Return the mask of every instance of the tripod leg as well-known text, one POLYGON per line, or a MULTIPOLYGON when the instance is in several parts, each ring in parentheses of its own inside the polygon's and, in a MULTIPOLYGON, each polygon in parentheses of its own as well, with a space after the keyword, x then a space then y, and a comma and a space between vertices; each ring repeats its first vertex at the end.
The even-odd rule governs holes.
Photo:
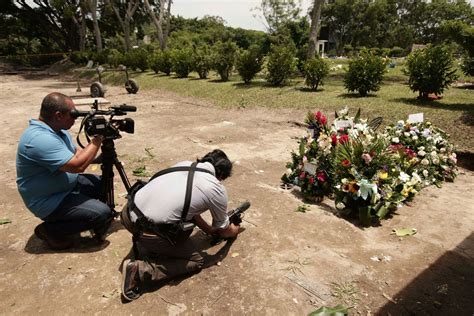
POLYGON ((114 164, 118 172, 125 187, 127 191, 128 194, 130 191, 131 186, 128 178, 123 167, 122 163, 116 158, 114 160, 114 164))

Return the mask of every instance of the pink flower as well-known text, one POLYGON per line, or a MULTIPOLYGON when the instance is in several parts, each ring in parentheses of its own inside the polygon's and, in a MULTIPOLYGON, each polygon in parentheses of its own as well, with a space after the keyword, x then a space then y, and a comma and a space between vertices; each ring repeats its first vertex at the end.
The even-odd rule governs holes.
POLYGON ((305 178, 306 174, 304 171, 300 173, 299 178, 299 179, 303 180, 305 178))
POLYGON ((327 118, 323 115, 322 114, 320 121, 320 122, 322 125, 326 125, 327 123, 327 118))
POLYGON ((326 179, 326 174, 323 172, 321 171, 317 173, 317 178, 319 182, 325 182, 327 178, 326 179))
POLYGON ((314 177, 310 177, 309 179, 309 183, 312 184, 314 184, 315 180, 314 181, 314 177))
POLYGON ((405 154, 410 158, 412 158, 416 157, 416 154, 413 150, 409 148, 405 148, 405 154))
POLYGON ((331 134, 332 145, 335 146, 337 143, 337 135, 335 134, 331 134))
POLYGON ((363 155, 362 153, 362 158, 367 166, 368 165, 369 165, 372 159, 373 158, 369 155, 371 154, 365 153, 363 155))
POLYGON ((348 142, 349 140, 349 136, 346 134, 344 134, 340 136, 339 139, 339 143, 343 144, 344 143, 348 142))

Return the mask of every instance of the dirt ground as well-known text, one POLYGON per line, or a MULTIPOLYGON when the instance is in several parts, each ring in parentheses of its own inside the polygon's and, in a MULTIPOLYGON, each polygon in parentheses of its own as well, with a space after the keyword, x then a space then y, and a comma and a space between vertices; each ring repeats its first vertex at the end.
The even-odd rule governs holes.
MULTIPOLYGON (((166 284, 131 303, 123 304, 120 298, 120 264, 131 250, 131 235, 116 221, 107 243, 100 247, 94 245, 86 232, 77 242, 73 249, 57 252, 48 250, 44 243, 33 235, 33 229, 40 221, 26 209, 16 189, 15 157, 17 142, 29 119, 37 117, 42 98, 49 92, 57 91, 77 95, 75 82, 61 81, 59 77, 42 77, 0 76, 1 143, 0 159, 5 165, 0 171, 0 219, 10 219, 11 223, 0 225, 0 291, 2 314, 121 315, 158 314, 179 315, 305 315, 321 306, 343 305, 351 308, 350 314, 408 315, 415 314, 472 315, 474 311, 474 194, 473 171, 462 169, 455 183, 447 183, 440 189, 433 187, 423 190, 410 205, 399 209, 393 218, 383 221, 381 226, 362 229, 353 223, 334 215, 334 203, 327 199, 321 205, 313 204, 306 213, 294 212, 303 202, 296 191, 283 190, 278 186, 291 150, 296 148, 296 138, 306 133, 304 129, 293 122, 303 121, 305 111, 287 109, 279 110, 262 109, 224 110, 200 100, 186 98, 158 89, 128 95, 122 87, 109 87, 106 98, 114 105, 124 103, 137 106, 138 111, 127 116, 135 119, 135 135, 126 134, 116 142, 117 152, 132 182, 136 179, 131 170, 144 166, 149 175, 180 160, 193 159, 215 148, 223 149, 235 162, 234 175, 224 182, 228 191, 232 208, 247 199, 252 203, 243 224, 246 230, 232 243, 210 247, 207 238, 197 231, 194 236, 213 265, 198 274, 166 284), (401 238, 391 235, 392 228, 417 228, 417 235, 401 238)), ((119 178, 115 177, 117 210, 123 206, 125 189, 119 178)), ((77 133, 78 121, 72 131, 77 133)), ((83 111, 88 106, 78 106, 83 111)), ((90 170, 99 174, 100 169, 90 170)))

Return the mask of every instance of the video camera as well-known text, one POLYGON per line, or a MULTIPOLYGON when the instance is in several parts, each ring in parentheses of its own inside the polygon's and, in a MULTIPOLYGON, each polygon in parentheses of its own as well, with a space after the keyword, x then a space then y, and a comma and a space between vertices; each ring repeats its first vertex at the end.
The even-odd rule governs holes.
MULTIPOLYGON (((229 218, 229 222, 235 225, 240 225, 242 222, 243 214, 250 206, 251 205, 249 201, 247 201, 243 203, 238 207, 228 213, 229 218)), ((225 239, 217 235, 214 235, 211 241, 211 245, 215 245, 221 242, 221 241, 225 239)))
POLYGON ((111 139, 113 140, 121 137, 120 132, 121 131, 132 134, 134 133, 134 120, 130 118, 118 119, 113 119, 114 116, 120 116, 125 115, 129 112, 136 112, 136 107, 124 104, 117 106, 113 106, 106 110, 99 110, 97 101, 95 101, 90 111, 83 111, 75 110, 70 113, 74 118, 83 117, 79 132, 84 128, 86 136, 102 135, 106 139, 111 139), (109 120, 104 116, 110 116, 109 120))

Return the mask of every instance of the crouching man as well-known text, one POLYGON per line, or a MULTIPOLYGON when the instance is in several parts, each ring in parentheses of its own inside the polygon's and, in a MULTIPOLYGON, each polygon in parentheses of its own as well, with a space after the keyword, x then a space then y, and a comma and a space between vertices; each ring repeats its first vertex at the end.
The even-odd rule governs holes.
POLYGON ((124 299, 130 301, 140 297, 143 286, 170 279, 182 275, 200 271, 203 267, 204 259, 193 244, 192 239, 188 238, 192 234, 194 224, 209 235, 218 235, 224 238, 236 237, 239 232, 239 226, 230 223, 227 211, 228 198, 225 187, 219 182, 231 176, 232 164, 223 151, 216 149, 195 162, 187 161, 180 162, 173 167, 162 171, 157 174, 145 185, 138 190, 134 190, 129 197, 129 205, 122 213, 123 225, 133 233, 135 260, 128 259, 124 261, 122 271, 123 275, 122 292, 124 299), (200 215, 209 209, 212 216, 212 225, 208 224, 200 215))
POLYGON ((99 201, 100 189, 100 177, 92 174, 82 174, 95 157, 102 143, 102 136, 93 137, 90 143, 82 149, 75 146, 68 131, 73 125, 75 121, 74 111, 75 107, 71 98, 63 94, 55 92, 47 95, 42 101, 39 118, 30 120, 29 125, 20 138, 16 157, 17 185, 20 194, 26 206, 32 213, 43 221, 34 231, 36 236, 47 243, 50 248, 57 250, 73 247, 73 236, 83 231, 91 230, 98 241, 102 242, 113 219, 113 212, 106 204, 99 201))

